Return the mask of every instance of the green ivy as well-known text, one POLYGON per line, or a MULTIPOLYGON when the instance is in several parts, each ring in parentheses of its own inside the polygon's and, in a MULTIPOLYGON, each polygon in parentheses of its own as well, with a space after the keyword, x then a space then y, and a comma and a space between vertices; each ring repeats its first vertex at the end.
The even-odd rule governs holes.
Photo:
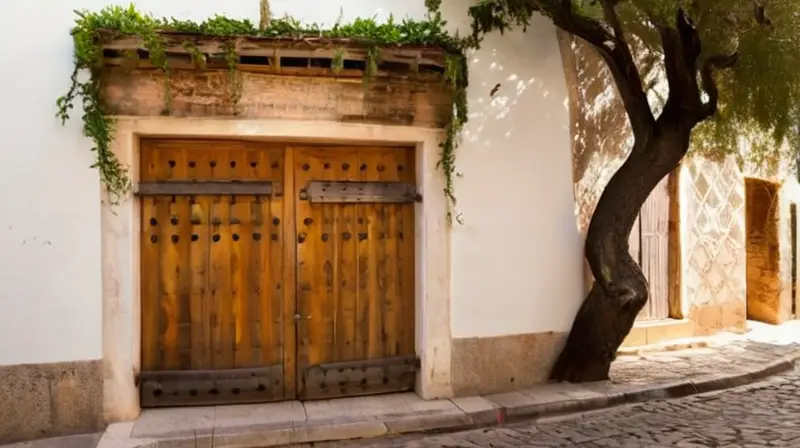
MULTIPOLYGON (((131 186, 127 170, 110 150, 114 132, 114 120, 103 112, 98 72, 102 65, 102 32, 110 32, 117 36, 137 36, 142 38, 151 63, 164 73, 165 101, 164 114, 169 114, 172 94, 169 89, 170 71, 161 32, 182 32, 229 38, 249 36, 332 39, 346 39, 366 46, 368 55, 364 81, 375 75, 379 61, 379 47, 395 45, 428 45, 442 48, 447 56, 446 78, 454 95, 454 114, 447 126, 439 164, 446 178, 445 194, 454 206, 455 202, 453 179, 455 172, 455 152, 459 135, 467 119, 466 89, 467 85, 467 66, 464 51, 474 46, 470 40, 452 36, 444 29, 446 23, 437 10, 438 2, 428 0, 431 12, 426 20, 405 19, 398 22, 391 15, 385 23, 379 23, 373 18, 358 18, 350 23, 341 23, 341 16, 331 28, 325 29, 318 24, 304 24, 291 17, 275 18, 262 30, 248 20, 237 20, 217 15, 201 23, 171 18, 158 18, 138 12, 132 3, 129 7, 109 6, 98 12, 76 11, 77 18, 71 34, 74 42, 74 68, 69 91, 57 100, 57 116, 64 123, 68 119, 75 100, 80 97, 83 108, 83 133, 92 140, 96 159, 93 167, 98 169, 112 204, 116 204, 129 190, 131 186), (82 81, 79 75, 84 70, 89 72, 88 80, 82 81)), ((242 85, 233 39, 227 39, 225 59, 229 66, 232 105, 236 114, 242 85)), ((195 66, 202 69, 207 62, 194 43, 187 41, 182 44, 191 56, 195 66)), ((342 71, 344 49, 338 49, 331 68, 336 72, 342 71)))

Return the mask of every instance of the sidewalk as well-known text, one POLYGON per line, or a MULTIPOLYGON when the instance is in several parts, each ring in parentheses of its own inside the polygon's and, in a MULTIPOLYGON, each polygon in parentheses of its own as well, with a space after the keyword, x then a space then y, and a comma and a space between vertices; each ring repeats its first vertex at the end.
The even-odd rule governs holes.
POLYGON ((413 393, 307 402, 290 402, 256 405, 146 410, 136 421, 110 425, 97 448, 246 448, 255 448, 394 435, 402 433, 496 425, 509 419, 538 417, 589 410, 626 403, 683 396, 742 385, 791 369, 800 358, 800 321, 778 327, 752 323, 750 332, 744 335, 723 334, 703 341, 685 344, 694 348, 621 354, 612 367, 611 381, 586 384, 548 384, 517 392, 446 400, 423 401, 413 393))

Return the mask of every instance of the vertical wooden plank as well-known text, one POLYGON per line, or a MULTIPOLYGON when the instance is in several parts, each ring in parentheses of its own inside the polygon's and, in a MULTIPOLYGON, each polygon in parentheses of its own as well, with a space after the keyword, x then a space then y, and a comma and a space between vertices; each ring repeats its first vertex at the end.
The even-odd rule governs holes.
POLYGON ((294 314, 298 311, 297 250, 296 218, 297 214, 296 206, 299 192, 295 182, 295 150, 287 146, 284 150, 283 165, 276 168, 283 175, 284 183, 284 196, 271 198, 281 203, 282 211, 282 216, 276 216, 281 224, 273 231, 281 238, 283 255, 282 298, 282 321, 281 319, 284 374, 284 398, 291 399, 296 398, 299 371, 298 366, 298 334, 293 318, 294 314))
MULTIPOLYGON (((399 252, 397 241, 397 223, 402 205, 396 204, 382 204, 375 206, 379 211, 379 232, 376 256, 378 268, 376 272, 377 276, 382 325, 381 332, 383 346, 381 356, 387 357, 400 355, 400 325, 402 321, 403 305, 398 294, 398 269, 397 260, 399 252)), ((379 152, 378 164, 376 168, 378 180, 383 181, 400 181, 397 169, 398 160, 402 160, 403 150, 399 148, 386 148, 379 152)))
MULTIPOLYGON (((269 353, 268 364, 279 364, 283 362, 285 346, 283 342, 284 322, 283 312, 284 302, 284 289, 294 289, 289 285, 284 284, 284 255, 283 247, 286 238, 281 234, 285 196, 276 196, 270 197, 265 197, 263 214, 270 219, 268 237, 264 239, 264 244, 268 246, 269 259, 268 272, 269 281, 265 286, 268 302, 263 304, 269 308, 269 353)), ((283 150, 274 147, 266 152, 262 152, 264 159, 263 163, 269 179, 279 183, 283 181, 284 163, 283 150)))
POLYGON ((262 282, 266 262, 262 256, 263 240, 269 236, 265 228, 268 217, 264 215, 261 197, 255 197, 249 204, 249 217, 251 224, 251 234, 245 238, 249 247, 249 265, 246 271, 247 275, 248 305, 250 312, 250 320, 251 360, 256 365, 266 365, 268 361, 264 358, 263 353, 265 345, 262 335, 266 330, 268 323, 262 323, 263 308, 267 305, 262 303, 261 296, 263 287, 262 282))
MULTIPOLYGON (((355 321, 355 294, 356 276, 355 269, 356 245, 353 233, 353 225, 355 206, 351 204, 319 204, 324 212, 324 220, 323 239, 325 243, 323 258, 330 261, 330 268, 326 267, 327 298, 326 311, 332 318, 327 325, 328 343, 326 358, 331 361, 353 360, 355 321)), ((361 169, 356 152, 350 148, 336 148, 325 151, 323 167, 323 180, 357 180, 361 169)))
MULTIPOLYGON (((246 198, 247 227, 241 230, 241 243, 248 246, 247 253, 248 260, 247 265, 243 270, 247 305, 249 316, 247 329, 249 344, 246 348, 248 361, 255 366, 263 366, 271 364, 263 355, 266 345, 263 334, 268 333, 269 322, 261 322, 265 306, 261 296, 265 294, 265 278, 263 273, 268 262, 262 255, 265 236, 265 227, 268 217, 263 214, 263 198, 255 196, 246 198)), ((255 179, 266 179, 266 169, 261 151, 247 151, 246 158, 247 165, 243 169, 247 172, 246 178, 255 179)))
POLYGON ((191 217, 191 197, 181 197, 177 199, 178 210, 176 230, 179 236, 178 249, 179 262, 178 266, 179 304, 180 324, 179 340, 180 354, 180 368, 184 370, 191 368, 193 351, 192 334, 193 327, 191 314, 192 296, 191 243, 192 230, 191 217))
POLYGON ((667 276, 668 290, 668 317, 678 319, 684 319, 682 303, 682 263, 680 229, 680 180, 681 166, 678 166, 669 176, 668 183, 669 217, 669 227, 667 239, 668 253, 668 271, 667 276))
MULTIPOLYGON (((319 229, 321 214, 318 208, 303 200, 298 200, 296 204, 297 254, 297 318, 294 322, 297 329, 299 390, 301 394, 305 392, 305 368, 320 361, 320 347, 324 333, 321 299, 318 294, 322 279, 321 270, 323 265, 315 259, 317 251, 317 244, 321 237, 319 229)), ((295 178, 298 195, 310 179, 317 178, 321 169, 317 160, 313 159, 311 150, 304 148, 298 148, 295 161, 295 178)))
POLYGON ((666 319, 669 315, 669 294, 668 277, 669 267, 668 263, 669 220, 669 199, 668 178, 664 178, 656 187, 643 206, 640 217, 641 223, 641 263, 642 269, 649 283, 650 295, 647 305, 640 315, 642 319, 666 319))
MULTIPOLYGON (((273 281, 271 274, 272 263, 271 256, 270 234, 267 222, 270 218, 270 198, 260 197, 258 199, 256 215, 264 222, 264 234, 259 237, 257 248, 261 262, 261 269, 258 273, 259 289, 258 287, 259 327, 258 338, 262 365, 269 365, 274 355, 273 347, 275 342, 273 331, 275 321, 271 305, 271 289, 273 281)), ((269 162, 269 155, 259 152, 257 165, 259 173, 267 177, 270 171, 269 162)))
POLYGON ((211 290, 213 307, 212 328, 212 335, 214 342, 214 368, 224 369, 233 368, 233 352, 234 348, 233 333, 233 307, 230 299, 231 283, 231 251, 230 210, 231 198, 227 196, 220 196, 215 199, 211 206, 211 230, 212 234, 210 254, 211 262, 211 290))
MULTIPOLYGON (((383 308, 382 304, 386 293, 382 290, 385 285, 381 281, 385 275, 385 266, 379 258, 382 243, 380 239, 383 233, 382 223, 386 219, 381 215, 382 209, 382 204, 364 204, 359 206, 364 212, 358 216, 364 221, 359 221, 360 226, 359 245, 359 304, 362 308, 364 322, 366 328, 361 328, 366 350, 362 359, 372 359, 382 357, 384 334, 383 308)), ((380 153, 374 149, 361 148, 359 152, 359 164, 366 165, 366 169, 360 172, 359 180, 366 181, 376 181, 380 179, 378 168, 380 161, 380 153)))
MULTIPOLYGON (((158 301, 160 296, 160 263, 158 239, 158 216, 155 198, 146 197, 142 199, 141 214, 142 218, 141 229, 142 233, 141 244, 141 297, 142 315, 141 352, 143 370, 156 370, 160 368, 159 340, 160 336, 159 326, 160 306, 158 301)), ((143 142, 140 178, 144 180, 156 179, 157 175, 157 162, 160 157, 157 148, 148 142, 143 142)))
MULTIPOLYGON (((315 310, 312 314, 317 321, 310 324, 320 329, 322 339, 314 343, 314 349, 317 353, 316 362, 328 362, 336 359, 336 342, 335 337, 338 318, 336 307, 337 302, 335 280, 337 273, 336 247, 331 236, 336 232, 336 209, 339 204, 313 204, 315 222, 310 227, 318 229, 314 263, 319 263, 319 275, 312 286, 315 292, 313 300, 317 302, 311 306, 315 310)), ((340 151, 335 149, 326 152, 322 149, 318 149, 313 152, 313 163, 318 166, 314 179, 323 180, 334 180, 358 168, 339 157, 340 151)))
MULTIPOLYGON (((160 313, 159 324, 161 360, 160 364, 164 369, 173 370, 179 368, 180 362, 178 354, 179 317, 178 312, 178 278, 177 274, 179 258, 176 246, 179 237, 173 230, 172 222, 173 213, 177 211, 174 197, 161 197, 156 199, 156 204, 158 224, 158 256, 160 260, 159 285, 160 296, 159 301, 160 313)), ((161 148, 160 153, 160 159, 155 161, 156 166, 155 175, 161 179, 174 179, 177 166, 175 158, 175 150, 170 148, 161 148)))
MULTIPOLYGON (((416 300, 415 279, 416 273, 415 250, 415 223, 414 218, 415 204, 404 204, 399 206, 397 239, 398 249, 397 265, 398 273, 397 277, 399 306, 402 310, 399 335, 401 355, 413 355, 415 351, 416 321, 416 300)), ((401 158, 396 168, 400 181, 416 183, 415 171, 415 149, 405 149, 401 158)))
MULTIPOLYGON (((357 212, 358 205, 350 204, 336 204, 337 215, 336 220, 337 226, 334 232, 335 244, 335 268, 334 282, 336 303, 334 307, 335 319, 335 349, 336 359, 342 361, 359 359, 356 356, 357 345, 356 341, 357 331, 357 290, 358 282, 357 259, 358 255, 357 212)), ((351 181, 358 180, 359 172, 367 167, 359 163, 357 152, 355 150, 342 151, 342 161, 354 167, 342 173, 341 178, 336 180, 351 181)))
MULTIPOLYGON (((250 240, 249 236, 251 232, 250 211, 250 204, 253 200, 252 196, 231 197, 229 214, 231 237, 231 289, 233 336, 234 351, 233 355, 235 368, 242 368, 254 367, 252 356, 252 342, 250 327, 252 321, 251 314, 252 310, 248 299, 248 291, 249 269, 252 269, 250 254, 250 240)), ((247 150, 231 150, 228 164, 229 168, 228 179, 242 179, 247 168, 247 150)))
MULTIPOLYGON (((191 338, 190 289, 189 250, 191 226, 189 222, 189 198, 185 196, 172 197, 169 206, 169 225, 171 233, 169 241, 171 258, 167 268, 175 279, 175 293, 169 297, 169 305, 175 315, 176 353, 172 354, 175 369, 186 369, 191 367, 191 338)), ((186 151, 178 149, 171 149, 164 152, 167 159, 168 178, 181 180, 187 178, 188 163, 186 151)))
MULTIPOLYGON (((229 224, 229 209, 230 197, 212 196, 210 204, 210 229, 211 238, 209 252, 210 266, 209 291, 211 296, 209 303, 212 346, 212 368, 222 369, 232 367, 232 360, 231 319, 231 311, 229 298, 230 292, 230 262, 229 241, 230 237, 229 224)), ((227 169, 228 153, 222 148, 217 147, 210 155, 208 163, 210 179, 224 179, 227 169)))
MULTIPOLYGON (((211 324, 212 310, 212 302, 210 278, 210 254, 211 234, 210 230, 211 206, 211 196, 197 196, 189 199, 191 210, 191 247, 190 251, 191 289, 190 317, 192 324, 192 360, 191 365, 192 369, 210 369, 213 365, 213 354, 211 324)), ((191 151, 187 156, 187 176, 193 179, 207 179, 211 177, 211 151, 191 151)))
MULTIPOLYGON (((323 263, 316 259, 321 249, 321 230, 322 212, 320 207, 316 207, 306 201, 301 201, 297 203, 298 261, 298 313, 302 319, 297 321, 298 333, 301 337, 300 341, 303 365, 307 366, 321 362, 325 335, 324 297, 323 296, 324 280, 323 263)), ((305 186, 310 179, 318 179, 322 174, 321 162, 313 157, 313 150, 304 150, 298 154, 296 175, 299 186, 305 186)))
POLYGON ((177 253, 171 240, 172 234, 169 223, 171 198, 167 197, 158 197, 156 201, 156 214, 158 222, 158 251, 157 255, 160 261, 160 267, 158 281, 159 331, 160 358, 159 365, 163 368, 169 370, 175 369, 178 363, 177 354, 177 316, 175 312, 176 304, 175 296, 177 292, 177 280, 174 274, 177 263, 177 253))

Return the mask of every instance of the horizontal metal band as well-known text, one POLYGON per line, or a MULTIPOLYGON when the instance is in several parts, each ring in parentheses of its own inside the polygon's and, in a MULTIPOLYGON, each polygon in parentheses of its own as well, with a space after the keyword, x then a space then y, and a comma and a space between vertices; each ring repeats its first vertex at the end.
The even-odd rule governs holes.
POLYGON ((420 364, 420 359, 415 355, 410 356, 405 356, 380 358, 365 360, 349 361, 319 364, 309 366, 309 369, 335 370, 342 369, 353 369, 375 367, 404 366, 414 368, 419 368, 420 364))
POLYGON ((141 403, 143 407, 158 407, 188 405, 204 405, 254 403, 284 400, 283 365, 275 365, 270 367, 247 369, 203 370, 169 371, 141 371, 140 376, 141 403))
POLYGON ((414 388, 419 361, 415 355, 407 357, 396 357, 357 361, 339 362, 313 365, 303 370, 301 396, 308 399, 329 398, 410 391, 414 388))
POLYGON ((141 196, 164 196, 193 195, 241 195, 270 196, 279 193, 275 187, 274 183, 270 181, 154 181, 152 182, 140 182, 138 186, 138 194, 141 196))
POLYGON ((310 181, 299 199, 306 199, 312 203, 412 203, 422 199, 416 192, 416 187, 413 183, 393 182, 353 181, 310 181))

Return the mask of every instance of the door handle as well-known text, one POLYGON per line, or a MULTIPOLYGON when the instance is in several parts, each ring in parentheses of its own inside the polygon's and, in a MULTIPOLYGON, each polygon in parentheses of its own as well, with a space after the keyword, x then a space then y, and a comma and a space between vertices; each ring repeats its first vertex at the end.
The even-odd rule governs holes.
POLYGON ((294 319, 297 321, 302 320, 309 320, 313 317, 309 316, 303 316, 299 313, 294 315, 294 319))

